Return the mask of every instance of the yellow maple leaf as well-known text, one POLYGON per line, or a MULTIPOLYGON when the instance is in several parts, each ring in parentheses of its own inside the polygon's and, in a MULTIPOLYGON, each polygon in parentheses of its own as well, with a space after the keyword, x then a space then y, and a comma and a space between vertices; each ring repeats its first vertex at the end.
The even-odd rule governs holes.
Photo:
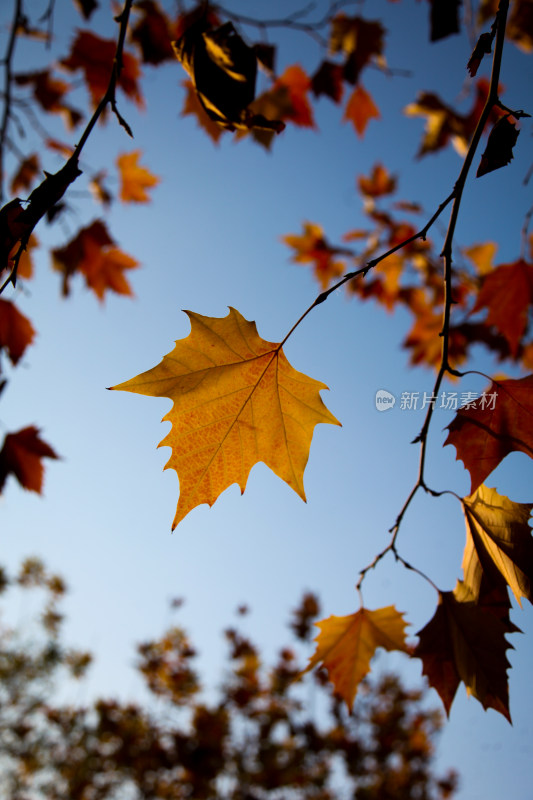
POLYGON ((475 245, 463 250, 464 255, 470 259, 476 267, 479 275, 484 275, 492 271, 494 258, 496 252, 498 248, 497 244, 491 241, 475 245))
POLYGON ((532 531, 528 523, 533 505, 514 502, 482 484, 473 494, 463 499, 467 536, 463 560, 464 582, 472 593, 477 597, 483 574, 490 579, 497 569, 512 591, 520 606, 522 596, 533 602, 531 587, 533 579, 533 540, 532 531))
POLYGON ((393 605, 372 611, 364 608, 351 615, 340 617, 332 616, 315 624, 321 629, 316 639, 316 650, 310 660, 305 672, 320 664, 328 671, 329 679, 333 684, 335 691, 346 703, 350 711, 359 685, 370 669, 370 662, 377 648, 381 647, 387 650, 409 651, 405 642, 405 621, 393 605))
POLYGON ((120 197, 123 202, 139 202, 137 203, 149 202, 151 198, 145 190, 155 186, 160 182, 160 178, 152 174, 147 168, 143 167, 138 164, 139 159, 142 153, 139 149, 130 153, 124 153, 118 156, 116 164, 119 170, 121 182, 120 197))
POLYGON ((187 311, 191 324, 190 336, 176 342, 175 347, 156 367, 112 388, 152 396, 168 397, 173 400, 173 407, 163 419, 172 422, 172 429, 158 446, 171 446, 172 454, 165 467, 176 470, 180 483, 180 496, 172 529, 196 506, 207 503, 211 506, 225 489, 236 482, 244 493, 251 467, 261 460, 305 500, 303 477, 315 424, 321 423, 340 424, 322 402, 319 392, 328 386, 295 370, 286 359, 280 344, 267 342, 258 335, 255 323, 247 320, 235 309, 231 308, 225 318, 213 318, 187 311))

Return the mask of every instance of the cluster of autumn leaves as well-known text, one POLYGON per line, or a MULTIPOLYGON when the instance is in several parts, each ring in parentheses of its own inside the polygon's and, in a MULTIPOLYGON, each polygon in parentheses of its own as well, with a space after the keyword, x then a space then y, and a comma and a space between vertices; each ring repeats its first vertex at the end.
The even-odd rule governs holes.
MULTIPOLYGON (((205 698, 198 672, 197 653, 187 633, 175 624, 158 638, 138 645, 134 664, 148 692, 148 699, 134 702, 98 697, 86 705, 57 703, 52 687, 68 685, 69 677, 82 678, 91 662, 90 654, 66 647, 61 638, 63 616, 60 603, 66 588, 64 582, 34 558, 24 562, 16 575, 0 569, 0 595, 36 593, 42 601, 41 615, 32 626, 31 647, 25 630, 9 630, 5 624, 0 632, 0 674, 2 703, 0 707, 1 784, 9 798, 45 797, 49 800, 82 800, 89 797, 110 800, 119 796, 156 797, 162 800, 243 800, 254 797, 277 797, 282 792, 311 800, 332 800, 337 797, 342 764, 342 788, 371 800, 393 797, 445 800, 453 796, 458 780, 453 771, 440 775, 435 772, 435 738, 442 725, 442 713, 428 708, 422 693, 406 688, 394 675, 364 682, 355 713, 350 716, 330 690, 324 670, 317 670, 310 690, 321 708, 320 725, 295 680, 301 669, 299 652, 309 641, 320 608, 316 596, 306 593, 290 618, 291 640, 268 665, 256 644, 243 631, 249 609, 241 605, 237 610, 238 620, 224 631, 225 649, 224 674, 215 691, 205 698)), ((176 597, 171 604, 175 612, 183 602, 176 597)))
MULTIPOLYGON (((383 24, 340 12, 327 21, 327 55, 310 75, 298 63, 275 75, 275 48, 264 40, 250 46, 237 32, 238 17, 227 19, 204 3, 173 19, 153 0, 136 3, 124 49, 86 29, 78 31, 60 68, 83 80, 91 105, 102 117, 112 110, 126 129, 128 125, 116 109, 115 85, 139 107, 145 104, 140 86, 141 64, 155 66, 178 59, 187 73, 184 115, 192 114, 215 142, 230 131, 235 138, 251 137, 267 148, 288 124, 314 128, 313 100, 324 96, 340 106, 360 137, 379 112, 361 79, 369 65, 385 68, 383 24), (269 87, 256 95, 257 68, 264 70, 269 87)), ((232 482, 244 489, 252 465, 263 460, 304 499, 303 476, 315 424, 338 423, 319 398, 323 384, 296 371, 286 360, 281 343, 264 342, 251 322, 233 308, 223 320, 189 312, 192 330, 158 366, 114 388, 173 399, 172 429, 162 443, 173 449, 167 466, 178 471, 180 494, 174 527, 199 503, 211 504, 232 482)), ((532 412, 531 377, 493 382, 494 408, 460 409, 450 425, 447 444, 453 444, 472 477, 471 496, 461 499, 468 527, 462 578, 453 592, 440 592, 436 615, 420 633, 415 652, 448 710, 460 681, 484 704, 508 716, 506 634, 515 629, 509 618, 508 586, 517 598, 531 599, 533 553, 527 520, 532 506, 511 502, 482 483, 509 452, 533 453, 529 420, 532 412)), ((400 304, 414 316, 404 343, 412 363, 440 367, 442 319, 445 301, 440 257, 423 231, 422 210, 416 203, 392 200, 397 180, 379 163, 368 175, 357 178, 369 227, 348 232, 340 245, 331 244, 318 224, 305 222, 302 234, 284 236, 295 263, 310 265, 323 292, 351 268, 369 265, 364 274, 346 283, 347 291, 363 299, 372 298, 390 311, 400 304)), ((528 326, 533 254, 522 252, 513 263, 493 265, 496 246, 489 242, 466 248, 452 270, 453 312, 448 332, 449 359, 454 368, 467 360, 472 346, 481 342, 501 359, 531 369, 533 348, 528 326)), ((394 609, 361 609, 352 616, 322 620, 312 665, 324 664, 338 693, 350 707, 376 647, 414 652, 405 641, 403 616, 394 609)), ((55 138, 44 137, 45 146, 67 159, 64 167, 34 188, 26 204, 16 196, 0 212, 0 256, 11 283, 31 278, 31 249, 38 245, 33 229, 44 217, 51 224, 65 212, 67 188, 80 176, 78 151, 55 138)), ((95 219, 51 253, 53 266, 61 275, 64 296, 78 274, 101 301, 107 291, 131 295, 127 274, 138 263, 118 247, 103 220, 95 219)), ((461 115, 431 92, 422 93, 405 111, 426 118, 426 128, 419 156, 453 144, 465 152, 488 96, 488 81, 478 78, 471 112, 461 115)), ((63 117, 69 131, 77 128, 85 117, 67 98, 73 86, 50 70, 13 74, 13 86, 27 95, 10 101, 63 117)), ((42 457, 57 457, 33 427, 6 436, 0 456, 0 489, 10 473, 27 489, 42 490, 42 457)), ((0 299, 0 346, 15 365, 36 333, 11 300, 0 299)), ((122 202, 147 202, 158 179, 140 163, 141 154, 135 150, 117 157, 122 202)), ((498 134, 489 141, 478 175, 503 166, 510 160, 517 133, 510 113, 495 105, 490 124, 498 134)), ((38 153, 22 156, 10 182, 13 195, 31 191, 42 167, 38 153)), ((507 36, 528 50, 533 44, 525 1, 513 4, 507 36)), ((432 2, 431 37, 434 41, 458 30, 458 3, 450 3, 446 15, 438 14, 432 2)), ((89 187, 105 209, 114 199, 103 170, 90 175, 89 187)), ((491 35, 479 42, 467 66, 474 77, 493 40, 491 35)), ((496 11, 494 2, 482 2, 479 16, 484 22, 496 11)), ((97 4, 81 1, 80 11, 88 19, 97 4)))

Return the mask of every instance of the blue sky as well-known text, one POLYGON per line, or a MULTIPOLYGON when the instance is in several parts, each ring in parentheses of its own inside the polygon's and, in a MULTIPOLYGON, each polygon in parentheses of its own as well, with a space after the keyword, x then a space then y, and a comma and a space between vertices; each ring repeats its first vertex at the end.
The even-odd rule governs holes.
MULTIPOLYGON (((244 496, 233 486, 213 506, 196 509, 170 534, 179 489, 175 472, 162 472, 170 451, 155 448, 170 427, 160 422, 171 401, 104 391, 155 365, 190 328, 184 309, 224 317, 230 304, 256 323, 261 337, 279 342, 319 291, 307 268, 291 264, 281 235, 300 232, 303 219, 321 223, 331 241, 364 224, 355 179, 379 160, 399 176, 399 198, 420 201, 430 214, 452 189, 462 162, 452 149, 416 162, 423 121, 400 113, 421 89, 435 88, 452 103, 467 87, 465 65, 470 52, 466 36, 428 45, 426 3, 364 3, 362 13, 374 20, 386 13, 388 65, 413 72, 411 77, 390 77, 368 69, 363 81, 381 109, 382 119, 371 123, 362 141, 327 98, 317 105, 317 131, 286 128, 269 154, 247 140, 235 144, 228 134, 216 148, 190 117, 181 118, 183 73, 178 63, 145 74, 146 114, 122 100, 120 106, 136 136, 132 143, 112 120, 93 133, 83 157, 95 170, 105 166, 112 176, 117 150, 142 149, 144 163, 162 179, 149 206, 113 207, 106 219, 120 246, 143 264, 131 277, 136 299, 108 297, 103 307, 77 283, 69 300, 59 298, 60 278, 51 272, 45 244, 61 244, 102 210, 82 194, 76 198, 78 215, 66 218, 64 231, 41 228, 36 278, 17 293, 17 302, 40 333, 2 396, 2 427, 7 431, 35 423, 63 459, 47 465, 44 498, 24 492, 11 481, 2 498, 2 561, 14 568, 26 554, 40 554, 72 587, 66 604, 68 641, 96 652, 96 662, 84 686, 73 689, 71 699, 87 702, 97 693, 135 699, 142 690, 133 668, 135 643, 158 636, 171 621, 185 625, 201 654, 201 672, 211 690, 220 679, 224 660, 223 631, 241 602, 253 609, 244 622, 269 658, 289 640, 285 621, 305 588, 320 594, 324 616, 350 614, 360 605, 354 587, 360 571, 387 542, 389 529, 416 479, 419 449, 409 444, 422 426, 422 413, 395 408, 384 415, 375 410, 376 390, 431 392, 434 377, 429 371, 410 369, 400 344, 407 331, 407 316, 355 301, 338 292, 313 311, 287 343, 286 354, 293 366, 330 386, 321 396, 344 427, 317 426, 305 478, 307 505, 262 464, 253 468, 244 496), (187 603, 178 613, 169 611, 169 599, 180 595, 187 603)), ((530 686, 533 617, 529 606, 512 617, 526 635, 512 637, 510 688, 513 726, 459 691, 438 748, 440 764, 457 767, 462 777, 461 799, 499 800, 513 778, 514 800, 529 800, 533 702, 530 686)), ((531 161, 531 124, 526 124, 510 167, 467 185, 456 242, 466 246, 492 237, 499 243, 500 261, 517 258, 523 216, 531 204, 531 188, 521 184, 531 161)), ((444 589, 452 589, 460 572, 465 526, 458 503, 449 496, 434 500, 420 495, 408 511, 399 541, 400 551, 444 589)), ((393 604, 407 616, 411 636, 433 616, 437 596, 427 584, 388 559, 364 581, 365 604, 370 608, 393 604)), ((470 481, 452 447, 442 448, 450 413, 435 413, 429 455, 429 484, 467 495, 470 481)), ((531 502, 532 463, 525 455, 513 453, 486 482, 517 502, 531 502)), ((508 45, 501 74, 509 106, 528 107, 532 74, 531 61, 508 45)), ((297 61, 310 67, 318 62, 317 45, 301 35, 282 33, 277 71, 297 61)), ((55 18, 59 54, 65 53, 79 19, 68 3, 55 18)), ((420 683, 420 664, 395 655, 379 657, 379 666, 397 668, 414 684, 420 683)), ((280 17, 290 4, 257 2, 253 14, 280 17)), ((30 43, 21 48, 26 64, 48 60, 41 44, 30 43)), ((95 14, 95 26, 102 35, 115 35, 108 7, 95 14)), ((460 391, 483 391, 485 380, 471 375, 460 384, 460 391)), ((491 371, 491 363, 481 351, 473 367, 491 371)), ((45 167, 53 172, 61 164, 51 157, 45 167)))

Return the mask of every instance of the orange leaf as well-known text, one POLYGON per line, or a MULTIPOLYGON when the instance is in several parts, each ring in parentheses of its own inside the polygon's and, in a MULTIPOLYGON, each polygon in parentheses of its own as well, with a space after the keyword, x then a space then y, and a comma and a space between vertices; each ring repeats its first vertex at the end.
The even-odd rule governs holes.
POLYGON ((477 269, 479 275, 484 275, 492 271, 493 267, 493 262, 495 254, 499 246, 493 242, 487 242, 462 249, 463 253, 473 262, 477 269))
POLYGON ((5 349, 12 363, 16 365, 24 353, 27 347, 32 343, 35 336, 35 331, 29 319, 21 313, 11 301, 6 301, 0 298, 0 347, 5 349))
POLYGON ((120 173, 121 182, 120 197, 123 202, 150 202, 151 198, 146 191, 147 188, 154 187, 159 183, 160 179, 144 167, 138 165, 138 161, 141 155, 141 151, 137 150, 130 153, 126 153, 119 155, 116 162, 120 173))
POLYGON ((297 252, 291 257, 292 263, 314 264, 314 274, 322 289, 327 289, 331 282, 345 272, 346 266, 344 261, 335 260, 335 255, 353 255, 351 250, 331 246, 324 237, 322 227, 316 224, 305 222, 303 235, 287 235, 282 237, 282 241, 297 252))
POLYGON ((311 88, 311 80, 307 74, 300 65, 296 64, 287 68, 274 84, 273 91, 277 89, 286 89, 288 94, 291 110, 284 113, 282 119, 288 119, 296 125, 303 127, 316 127, 314 121, 312 108, 308 98, 308 94, 311 88))
MULTIPOLYGON (((82 70, 93 105, 97 106, 107 89, 112 72, 116 49, 116 42, 112 39, 104 39, 88 30, 80 30, 72 44, 70 55, 60 63, 70 71, 82 70)), ((118 84, 125 94, 141 108, 144 108, 144 100, 138 84, 138 80, 141 74, 138 59, 131 54, 124 51, 122 58, 122 68, 118 84)))
POLYGON ((348 100, 343 117, 344 121, 351 121, 358 135, 362 137, 371 118, 380 118, 380 113, 378 109, 375 105, 371 96, 361 85, 357 85, 348 100))
POLYGON ((29 426, 5 437, 3 446, 0 452, 0 492, 2 491, 8 474, 12 474, 18 481, 22 487, 40 494, 42 490, 44 468, 40 460, 45 457, 57 459, 58 457, 51 447, 39 437, 39 430, 33 426, 29 426))
POLYGON ((176 342, 175 348, 154 368, 112 388, 150 396, 171 398, 174 405, 164 419, 172 422, 172 429, 159 445, 173 448, 166 468, 176 469, 180 482, 180 495, 173 528, 196 506, 205 503, 211 506, 225 489, 236 482, 244 493, 250 470, 256 462, 263 461, 305 501, 303 477, 315 424, 321 423, 340 424, 322 402, 319 392, 327 386, 297 371, 288 362, 279 344, 267 342, 259 337, 255 323, 248 321, 232 307, 225 318, 212 318, 186 311, 191 321, 190 336, 176 342))
POLYGON ((391 194, 395 191, 397 182, 395 177, 390 175, 386 168, 381 163, 376 163, 373 167, 369 177, 361 176, 358 179, 358 187, 362 194, 368 197, 380 197, 386 195, 391 194))
POLYGON ((471 408, 460 408, 448 428, 449 434, 444 444, 455 445, 458 459, 462 460, 471 477, 471 493, 475 492, 488 476, 510 452, 523 452, 533 458, 533 374, 521 379, 493 382, 491 386, 471 408))
POLYGON ((116 247, 103 222, 97 220, 82 230, 63 248, 52 250, 53 267, 63 273, 63 295, 68 296, 70 289, 70 280, 77 271, 84 275, 87 286, 94 291, 98 298, 103 301, 106 288, 122 295, 132 295, 132 290, 124 274, 124 270, 138 267, 137 261, 116 247))
POLYGON ((43 110, 49 113, 56 113, 62 116, 68 129, 72 130, 84 118, 81 112, 65 103, 63 99, 71 87, 67 82, 53 78, 48 70, 27 73, 20 73, 15 76, 15 82, 21 86, 31 86, 35 100, 43 110))
POLYGON ((406 624, 401 614, 392 606, 372 611, 362 608, 354 614, 342 617, 332 616, 314 624, 321 630, 316 639, 316 650, 310 660, 305 673, 320 664, 328 670, 329 680, 333 683, 335 691, 346 703, 349 711, 351 710, 359 684, 370 669, 370 663, 378 646, 388 650, 409 651, 405 642, 405 630, 406 624))

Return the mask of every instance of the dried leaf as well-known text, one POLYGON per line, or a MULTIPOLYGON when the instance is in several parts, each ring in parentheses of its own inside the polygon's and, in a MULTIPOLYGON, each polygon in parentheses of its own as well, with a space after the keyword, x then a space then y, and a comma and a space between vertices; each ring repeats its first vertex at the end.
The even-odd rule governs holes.
POLYGON ((314 624, 321 630, 316 639, 316 650, 310 660, 305 673, 320 664, 328 671, 329 680, 333 683, 335 692, 346 702, 349 711, 351 710, 359 684, 370 669, 370 662, 377 648, 381 647, 389 651, 394 650, 409 652, 405 640, 405 630, 406 624, 401 613, 396 610, 394 605, 372 611, 364 608, 351 615, 342 617, 332 616, 314 624))
POLYGON ((430 0, 431 9, 430 12, 430 37, 431 41, 438 41, 452 34, 459 33, 460 29, 458 11, 459 13, 460 0, 430 0))
POLYGON ((492 46, 492 37, 490 33, 482 33, 479 38, 466 67, 469 73, 473 77, 475 76, 482 60, 485 54, 490 54, 492 46))
POLYGON ((397 181, 395 177, 390 175, 386 168, 380 163, 375 163, 369 177, 364 176, 360 176, 357 182, 359 190, 364 196, 373 198, 380 197, 393 193, 396 189, 397 181))
POLYGON ((318 69, 313 75, 311 79, 311 89, 314 95, 318 97, 325 95, 331 98, 335 103, 339 103, 342 98, 344 86, 343 85, 343 71, 341 66, 325 60, 320 65, 318 69))
POLYGON ((485 308, 489 309, 486 321, 487 325, 494 325, 508 341, 511 353, 515 358, 528 324, 530 307, 533 303, 533 265, 522 259, 513 263, 500 265, 484 276, 475 305, 471 311, 475 312, 485 308))
POLYGON ((509 452, 523 452, 533 458, 533 374, 521 379, 493 382, 490 388, 484 394, 486 402, 467 408, 460 408, 448 428, 449 434, 444 444, 455 445, 457 452, 457 458, 463 461, 471 476, 471 493, 473 494, 509 452))
POLYGON ((140 48, 143 62, 154 65, 158 65, 175 57, 171 41, 172 39, 169 20, 158 3, 153 0, 141 0, 135 3, 133 10, 141 15, 132 28, 131 38, 140 48))
POLYGON ((39 437, 39 432, 37 428, 31 426, 10 434, 5 437, 3 446, 0 452, 0 493, 3 489, 8 475, 12 474, 18 481, 23 488, 42 494, 42 489, 44 468, 41 461, 45 457, 55 459, 59 458, 52 448, 39 437))
POLYGON ((497 121, 490 133, 485 151, 482 156, 480 164, 475 177, 479 177, 509 164, 513 157, 512 149, 516 143, 519 133, 514 123, 510 122, 506 116, 497 121))
POLYGON ((465 597, 459 581, 455 591, 439 593, 439 602, 434 616, 422 630, 418 632, 419 640, 413 655, 422 659, 423 671, 430 683, 439 693, 448 715, 460 682, 464 683, 468 692, 478 699, 485 709, 493 708, 510 721, 508 694, 507 670, 509 665, 505 650, 513 646, 506 641, 507 626, 494 615, 465 597))
POLYGON ((0 298, 0 348, 5 350, 12 364, 16 365, 24 353, 26 349, 33 341, 36 333, 29 319, 21 313, 11 301, 6 301, 0 298))
POLYGON ((164 419, 172 422, 172 429, 159 445, 172 447, 172 454, 166 466, 177 471, 180 482, 180 495, 173 528, 194 508, 203 503, 211 505, 228 486, 236 482, 243 493, 252 466, 261 460, 304 499, 303 476, 315 424, 321 423, 340 424, 322 403, 319 393, 326 385, 294 370, 287 360, 279 344, 267 342, 260 338, 254 322, 248 322, 235 308, 224 318, 210 318, 186 311, 191 321, 191 333, 187 338, 177 341, 174 349, 154 368, 113 388, 150 396, 171 397, 174 406, 164 419))

